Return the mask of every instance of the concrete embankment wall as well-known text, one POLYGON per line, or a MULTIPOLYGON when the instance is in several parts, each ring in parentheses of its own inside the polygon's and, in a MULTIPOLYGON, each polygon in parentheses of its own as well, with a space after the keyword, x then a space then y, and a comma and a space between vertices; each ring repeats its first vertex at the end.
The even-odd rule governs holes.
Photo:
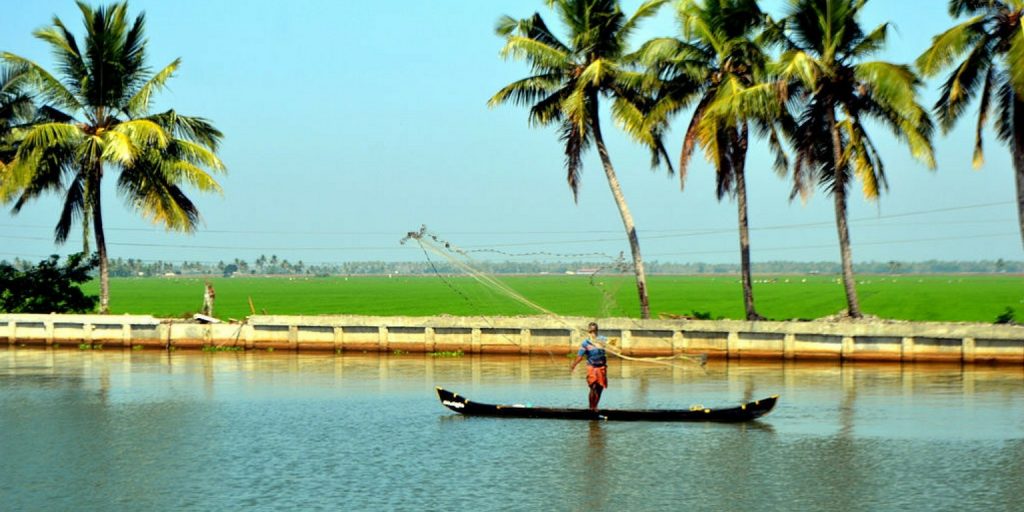
MULTIPOLYGON (((204 324, 136 315, 66 315, 0 314, 0 340, 13 345, 85 344, 122 347, 201 348, 207 346, 306 351, 383 351, 548 354, 573 352, 585 335, 588 318, 558 317, 448 317, 292 316, 251 316, 242 323, 204 324)), ((836 322, 775 322, 608 319, 600 319, 602 331, 625 356, 661 356, 677 354, 706 354, 712 358, 832 359, 890 361, 933 361, 990 362, 1024 365, 1024 326, 957 323, 859 321, 836 322)))

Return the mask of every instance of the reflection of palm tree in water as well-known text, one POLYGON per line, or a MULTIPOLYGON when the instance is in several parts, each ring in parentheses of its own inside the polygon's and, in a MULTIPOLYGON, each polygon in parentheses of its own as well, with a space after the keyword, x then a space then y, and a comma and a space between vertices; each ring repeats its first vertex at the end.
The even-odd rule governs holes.
POLYGON ((853 367, 849 365, 843 365, 840 370, 841 374, 841 384, 843 393, 839 408, 839 422, 840 424, 839 437, 848 439, 853 437, 854 419, 854 412, 856 397, 856 387, 853 367))
POLYGON ((110 369, 105 363, 101 369, 99 379, 99 386, 97 391, 99 402, 104 406, 109 405, 111 379, 110 378, 110 369))

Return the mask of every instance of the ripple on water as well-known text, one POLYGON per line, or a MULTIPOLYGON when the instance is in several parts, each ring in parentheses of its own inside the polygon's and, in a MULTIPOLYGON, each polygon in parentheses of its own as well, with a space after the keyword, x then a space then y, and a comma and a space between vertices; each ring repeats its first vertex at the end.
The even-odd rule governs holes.
POLYGON ((441 384, 480 401, 581 406, 586 390, 578 375, 569 377, 564 360, 548 358, 460 358, 445 361, 415 356, 202 354, 96 353, 0 350, 0 492, 8 509, 357 509, 466 509, 635 510, 640 509, 741 510, 1016 509, 1024 468, 1024 377, 1020 370, 849 365, 717 364, 707 373, 616 362, 604 404, 610 407, 688 407, 691 403, 725 404, 776 393, 783 395, 777 410, 760 422, 743 425, 584 422, 464 418, 439 406, 432 387, 441 384))

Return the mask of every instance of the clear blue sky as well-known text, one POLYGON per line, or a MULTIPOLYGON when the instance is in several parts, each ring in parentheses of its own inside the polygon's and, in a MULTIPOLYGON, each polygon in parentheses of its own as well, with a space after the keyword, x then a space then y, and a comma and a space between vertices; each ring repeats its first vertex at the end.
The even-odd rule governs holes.
MULTIPOLYGON (((191 193, 204 217, 197 235, 170 234, 132 214, 108 187, 104 211, 111 257, 217 262, 266 254, 308 263, 371 260, 423 261, 422 252, 397 241, 422 224, 458 246, 521 253, 629 253, 619 219, 596 155, 587 156, 578 205, 565 184, 562 150, 555 129, 529 128, 525 109, 510 106, 488 109, 485 102, 500 87, 529 73, 524 64, 500 60, 501 41, 492 28, 503 13, 522 18, 538 11, 556 28, 559 22, 542 0, 327 1, 132 1, 132 13, 146 12, 150 66, 160 68, 179 56, 184 63, 155 107, 210 118, 226 135, 221 154, 230 171, 221 180, 224 196, 191 193)), ((972 171, 973 121, 969 116, 954 132, 936 139, 938 168, 934 173, 915 161, 886 132, 874 132, 887 168, 890 190, 874 203, 854 194, 849 202, 854 261, 1024 259, 1017 230, 1013 176, 1008 152, 989 132, 985 168, 972 171)), ((735 203, 715 200, 713 170, 699 157, 692 166, 685 192, 662 170, 651 172, 648 153, 606 123, 611 155, 636 221, 645 260, 686 262, 738 262, 735 203)), ((819 191, 806 203, 788 201, 790 184, 771 173, 763 144, 755 143, 748 165, 753 260, 839 261, 831 200, 819 191)), ((871 1, 862 22, 871 27, 888 20, 896 24, 884 59, 910 63, 937 33, 951 25, 944 0, 871 1)), ((0 259, 33 258, 80 249, 80 234, 59 248, 51 242, 60 202, 52 197, 27 205, 17 217, 0 212, 0 259)), ((56 15, 81 36, 80 15, 72 0, 7 2, 0 47, 53 68, 47 45, 30 35, 56 15)), ((668 8, 637 33, 634 43, 677 32, 668 8)), ((929 107, 935 100, 938 81, 931 81, 923 99, 929 107)), ((679 152, 679 127, 669 139, 671 154, 679 152)), ((780 1, 765 2, 769 11, 779 12, 780 1)), ((640 1, 623 2, 630 14, 640 1)))

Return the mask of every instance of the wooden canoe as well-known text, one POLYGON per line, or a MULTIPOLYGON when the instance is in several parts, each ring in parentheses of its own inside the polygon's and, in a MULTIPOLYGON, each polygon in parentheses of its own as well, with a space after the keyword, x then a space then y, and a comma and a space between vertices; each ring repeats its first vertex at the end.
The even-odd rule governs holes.
POLYGON ((734 407, 724 408, 708 408, 697 406, 687 409, 600 409, 596 411, 584 409, 536 407, 523 405, 496 405, 471 401, 453 392, 437 387, 437 392, 442 405, 453 411, 463 415, 516 418, 631 421, 709 422, 728 422, 732 423, 752 421, 770 412, 776 404, 779 395, 773 396, 734 407))

